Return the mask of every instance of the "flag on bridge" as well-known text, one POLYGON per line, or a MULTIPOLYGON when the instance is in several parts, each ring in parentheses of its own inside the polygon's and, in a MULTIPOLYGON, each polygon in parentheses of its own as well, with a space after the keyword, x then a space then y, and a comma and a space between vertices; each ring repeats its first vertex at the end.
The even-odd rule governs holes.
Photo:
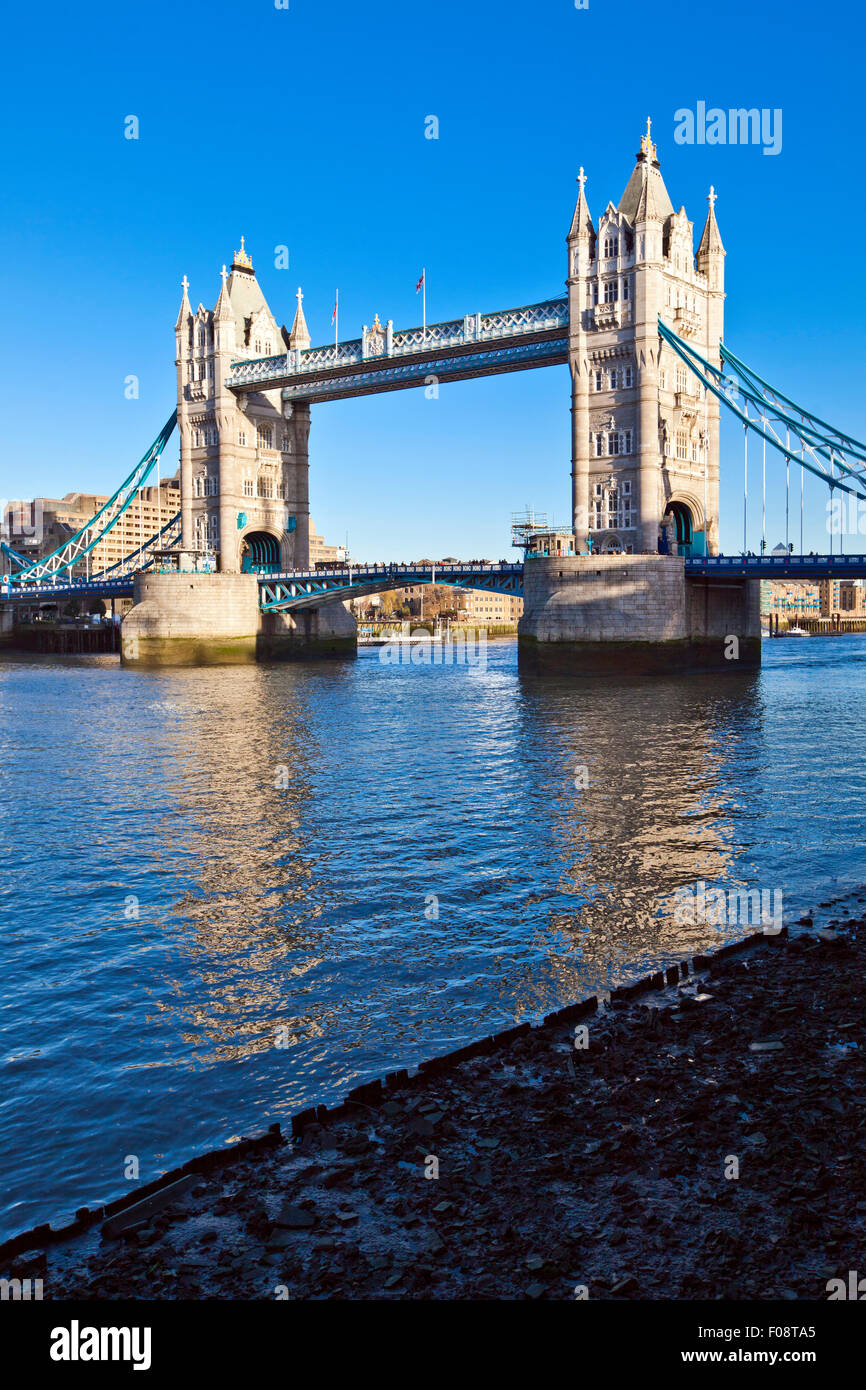
POLYGON ((426 268, 422 268, 421 276, 416 285, 416 294, 423 291, 422 298, 422 319, 424 335, 426 338, 426 268))
POLYGON ((332 315, 331 323, 334 324, 336 321, 338 310, 338 291, 337 289, 335 299, 335 303, 332 315))

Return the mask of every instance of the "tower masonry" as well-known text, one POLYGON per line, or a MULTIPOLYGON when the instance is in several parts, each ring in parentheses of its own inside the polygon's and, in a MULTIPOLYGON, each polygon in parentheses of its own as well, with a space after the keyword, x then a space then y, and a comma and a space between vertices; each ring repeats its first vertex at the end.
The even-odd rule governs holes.
POLYGON ((718 552, 719 476, 719 407, 670 348, 661 344, 657 326, 659 317, 717 366, 723 323, 725 253, 715 216, 713 188, 697 255, 694 251, 693 226, 683 207, 675 211, 664 183, 648 120, 634 169, 617 206, 609 202, 596 227, 588 206, 583 168, 579 177, 580 190, 568 236, 569 358, 572 381, 572 511, 577 553, 694 554, 718 552))
POLYGON ((178 419, 181 455, 182 548, 214 551, 220 572, 231 573, 265 567, 275 571, 306 567, 309 562, 309 404, 282 402, 279 389, 237 396, 224 384, 233 361, 259 359, 310 347, 300 289, 292 330, 279 326, 265 299, 242 238, 229 272, 222 267, 222 287, 212 311, 200 304, 193 312, 184 276, 182 302, 175 327, 178 419))

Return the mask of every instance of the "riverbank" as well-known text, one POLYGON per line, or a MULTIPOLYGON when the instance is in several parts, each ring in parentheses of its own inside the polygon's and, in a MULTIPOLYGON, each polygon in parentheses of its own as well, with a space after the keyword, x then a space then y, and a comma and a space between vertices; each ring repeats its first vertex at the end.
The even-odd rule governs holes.
POLYGON ((581 1288, 593 1299, 827 1299, 827 1282, 857 1268, 866 1235, 866 1046, 862 1005, 866 936, 862 893, 855 902, 818 913, 789 939, 763 937, 680 978, 682 967, 668 971, 669 987, 635 995, 616 990, 606 1007, 576 1006, 480 1055, 393 1076, 388 1087, 327 1117, 310 1112, 296 1125, 300 1138, 190 1184, 175 1203, 129 1224, 113 1238, 88 1237, 51 1250, 38 1263, 47 1298, 438 1298, 573 1299, 581 1288))

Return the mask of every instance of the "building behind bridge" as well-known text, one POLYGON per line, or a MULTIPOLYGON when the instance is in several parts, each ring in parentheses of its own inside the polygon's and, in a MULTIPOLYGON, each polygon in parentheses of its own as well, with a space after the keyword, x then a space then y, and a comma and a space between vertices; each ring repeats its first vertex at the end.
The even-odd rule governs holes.
POLYGON ((771 580, 761 581, 761 611, 763 616, 794 617, 798 616, 831 617, 840 614, 854 617, 866 615, 866 587, 861 579, 828 578, 814 581, 771 580))
POLYGON ((397 616, 428 618, 449 617, 479 628, 500 626, 515 627, 523 611, 523 599, 512 595, 485 590, 467 589, 446 585, 417 584, 393 589, 379 595, 365 596, 354 600, 353 607, 358 617, 397 616))
MULTIPOLYGON (((65 544, 74 534, 87 525, 109 500, 110 496, 70 490, 62 499, 40 496, 30 501, 8 502, 4 514, 4 532, 13 548, 33 563, 43 559, 65 544)), ((159 484, 141 487, 118 522, 94 547, 88 556, 83 557, 68 571, 71 578, 86 578, 109 569, 152 539, 180 510, 180 481, 177 471, 173 477, 162 479, 159 484)))

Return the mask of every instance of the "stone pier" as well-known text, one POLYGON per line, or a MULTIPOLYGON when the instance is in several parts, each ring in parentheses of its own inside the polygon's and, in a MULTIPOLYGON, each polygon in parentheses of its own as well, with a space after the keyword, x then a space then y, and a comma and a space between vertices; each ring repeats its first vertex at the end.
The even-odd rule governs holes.
POLYGON ((219 665, 269 660, 302 659, 356 654, 356 623, 342 603, 326 604, 294 615, 280 612, 262 614, 259 608, 259 589, 255 574, 175 572, 137 575, 135 581, 135 604, 123 621, 121 633, 121 657, 124 664, 144 666, 219 665))
POLYGON ((621 555, 527 556, 524 581, 524 613, 518 627, 521 664, 527 669, 566 674, 669 674, 692 670, 734 671, 761 666, 760 581, 735 579, 723 583, 686 578, 683 559, 675 556, 621 555))
POLYGON ((303 660, 323 657, 354 656, 357 651, 357 623, 344 602, 335 602, 312 608, 304 608, 293 612, 279 611, 263 613, 257 644, 258 658, 263 661, 284 660, 303 660))

